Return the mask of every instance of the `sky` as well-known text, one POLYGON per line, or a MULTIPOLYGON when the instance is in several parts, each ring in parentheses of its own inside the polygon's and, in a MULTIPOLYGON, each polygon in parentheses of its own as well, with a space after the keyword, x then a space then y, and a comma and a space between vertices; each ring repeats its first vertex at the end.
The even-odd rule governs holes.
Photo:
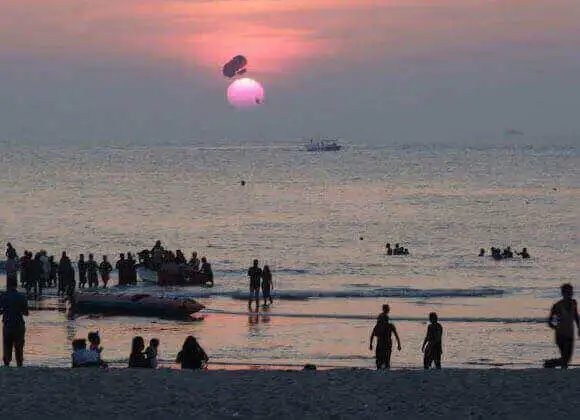
POLYGON ((580 80, 580 0, 120 0, 0 0, 0 139, 41 144, 103 142, 140 144, 169 143, 184 144, 222 140, 293 141, 312 136, 337 136, 349 143, 381 144, 440 141, 493 141, 502 137, 507 129, 521 130, 528 136, 572 139, 580 146, 580 80), (230 81, 221 75, 221 66, 238 53, 248 58, 248 76, 264 84, 265 104, 250 110, 233 109, 224 96, 230 81))

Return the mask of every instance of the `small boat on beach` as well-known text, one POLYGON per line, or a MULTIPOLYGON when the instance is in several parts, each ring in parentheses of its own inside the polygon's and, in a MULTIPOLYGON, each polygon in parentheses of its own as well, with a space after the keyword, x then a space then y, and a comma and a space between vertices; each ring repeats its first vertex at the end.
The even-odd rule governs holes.
POLYGON ((154 284, 164 286, 203 286, 207 285, 209 281, 206 275, 200 272, 189 270, 188 267, 183 268, 178 266, 170 267, 166 267, 162 266, 159 270, 154 270, 148 267, 140 266, 136 270, 139 277, 144 283, 154 284))
POLYGON ((186 298, 177 298, 158 296, 143 293, 129 294, 114 294, 95 291, 84 291, 75 293, 74 303, 71 308, 72 312, 78 314, 96 314, 121 315, 151 317, 172 318, 183 319, 205 308, 205 306, 192 299, 186 298))
POLYGON ((342 149, 341 145, 337 144, 336 140, 324 140, 314 141, 314 139, 310 139, 310 141, 305 147, 307 151, 312 152, 334 151, 338 151, 342 149))

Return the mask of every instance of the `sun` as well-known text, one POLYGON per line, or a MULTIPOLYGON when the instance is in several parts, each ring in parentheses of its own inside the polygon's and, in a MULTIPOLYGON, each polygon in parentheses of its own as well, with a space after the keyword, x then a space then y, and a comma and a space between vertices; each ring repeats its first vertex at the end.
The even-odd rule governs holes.
POLYGON ((242 78, 234 81, 227 89, 227 98, 230 104, 237 108, 246 108, 255 107, 264 104, 264 87, 258 82, 249 78, 242 78))

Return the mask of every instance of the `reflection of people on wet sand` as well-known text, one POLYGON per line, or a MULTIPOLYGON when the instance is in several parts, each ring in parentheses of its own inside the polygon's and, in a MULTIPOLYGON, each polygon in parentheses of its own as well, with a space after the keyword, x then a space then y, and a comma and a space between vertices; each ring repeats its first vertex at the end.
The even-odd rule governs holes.
POLYGON ((397 341, 397 348, 400 352, 401 348, 400 339, 394 325, 390 321, 388 316, 390 309, 389 305, 383 305, 383 312, 378 317, 377 322, 371 334, 369 350, 373 350, 373 345, 374 337, 377 337, 377 344, 375 353, 376 357, 376 364, 377 370, 390 368, 390 362, 392 351, 392 335, 394 335, 397 341))
POLYGON ((555 330, 555 340, 561 354, 561 358, 546 360, 544 366, 550 368, 561 366, 562 370, 567 368, 572 356, 574 344, 575 331, 574 324, 575 322, 580 336, 580 319, 578 313, 577 303, 573 296, 573 288, 571 284, 563 284, 561 288, 562 299, 555 304, 551 309, 548 324, 551 328, 555 330))
POLYGON ((429 314, 430 325, 428 326, 427 333, 422 346, 422 350, 424 353, 424 368, 429 369, 434 362, 437 369, 441 369, 442 345, 442 340, 443 328, 438 322, 438 316, 434 311, 429 314))

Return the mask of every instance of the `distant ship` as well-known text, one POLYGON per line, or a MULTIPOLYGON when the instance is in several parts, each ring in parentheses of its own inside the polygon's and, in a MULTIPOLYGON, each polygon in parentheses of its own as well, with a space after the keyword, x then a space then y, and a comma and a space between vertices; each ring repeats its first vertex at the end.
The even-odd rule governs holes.
POLYGON ((335 140, 326 140, 314 141, 314 139, 310 139, 309 143, 305 145, 306 150, 310 152, 334 151, 341 151, 342 146, 338 144, 335 140))

